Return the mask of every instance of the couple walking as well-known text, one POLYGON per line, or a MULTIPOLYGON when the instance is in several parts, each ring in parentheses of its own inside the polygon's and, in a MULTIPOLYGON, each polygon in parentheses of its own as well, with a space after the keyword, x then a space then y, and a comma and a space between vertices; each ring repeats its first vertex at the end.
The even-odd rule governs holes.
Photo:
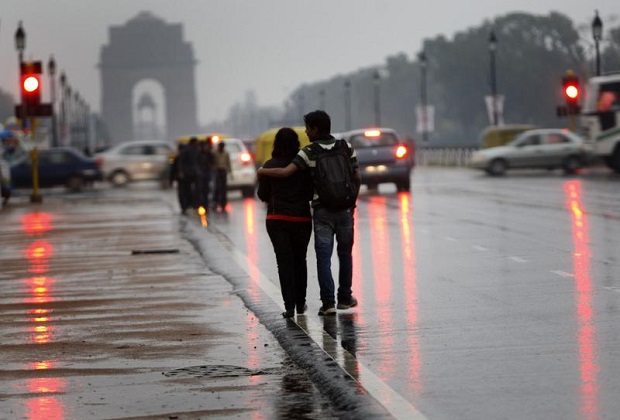
POLYGON ((304 115, 305 131, 312 143, 301 150, 298 137, 293 129, 281 128, 276 135, 271 158, 258 170, 259 180, 258 197, 268 204, 266 227, 275 252, 285 311, 282 315, 288 318, 305 313, 307 307, 306 302, 307 275, 306 254, 311 234, 314 227, 314 243, 317 262, 317 271, 322 304, 318 315, 336 315, 336 309, 348 309, 357 305, 357 301, 352 294, 352 251, 354 232, 353 212, 361 181, 355 150, 343 140, 337 140, 331 134, 331 119, 325 111, 317 110, 304 115), (331 260, 335 236, 337 243, 337 253, 339 262, 338 289, 336 294, 331 268, 331 260))

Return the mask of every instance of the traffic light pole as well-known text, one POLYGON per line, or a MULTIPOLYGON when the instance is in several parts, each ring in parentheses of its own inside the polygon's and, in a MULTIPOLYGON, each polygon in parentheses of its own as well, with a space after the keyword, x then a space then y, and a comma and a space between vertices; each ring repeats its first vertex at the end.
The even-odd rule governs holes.
MULTIPOLYGON (((38 148, 35 144, 30 154, 32 170, 33 190, 29 200, 33 203, 42 203, 42 197, 39 190, 39 183, 38 160, 38 148)), ((36 137, 36 126, 34 117, 30 119, 31 128, 30 132, 32 141, 34 142, 36 137)))

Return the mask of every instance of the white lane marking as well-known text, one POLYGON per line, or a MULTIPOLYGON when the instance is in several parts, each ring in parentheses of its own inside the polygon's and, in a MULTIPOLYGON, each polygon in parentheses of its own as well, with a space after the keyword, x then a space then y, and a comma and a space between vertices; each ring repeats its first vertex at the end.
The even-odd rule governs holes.
POLYGON ((620 287, 603 287, 606 289, 620 294, 620 287))
POLYGON ((473 248, 479 251, 487 251, 490 249, 483 246, 479 245, 478 245, 474 245, 473 248))
MULTIPOLYGON (((359 383, 381 404, 386 408, 389 413, 397 419, 410 420, 426 420, 428 419, 404 398, 380 379, 368 368, 339 345, 339 343, 326 333, 320 323, 306 315, 303 323, 310 326, 309 331, 301 326, 299 321, 296 322, 324 352, 332 357, 351 378, 359 383), (353 378, 341 359, 325 349, 325 343, 330 343, 331 347, 339 348, 339 352, 346 353, 342 356, 353 359, 353 363, 357 363, 359 378, 353 378)), ((274 302, 280 309, 284 310, 284 306, 279 288, 262 273, 257 265, 251 262, 248 257, 235 248, 226 248, 231 252, 233 257, 242 268, 274 302)))
POLYGON ((446 239, 450 241, 457 241, 457 239, 453 237, 447 236, 446 239))
POLYGON ((527 260, 520 257, 512 256, 507 258, 511 259, 510 260, 520 263, 526 263, 527 261, 527 260))
POLYGON ((563 277, 574 277, 573 274, 564 271, 558 270, 550 270, 550 272, 560 276, 563 277))

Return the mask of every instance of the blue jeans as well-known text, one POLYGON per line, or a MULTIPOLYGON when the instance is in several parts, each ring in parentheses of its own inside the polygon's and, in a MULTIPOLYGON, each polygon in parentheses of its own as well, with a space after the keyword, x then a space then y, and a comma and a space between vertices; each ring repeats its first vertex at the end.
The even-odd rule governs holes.
POLYGON ((339 285, 337 295, 339 301, 347 302, 351 299, 352 276, 352 251, 354 236, 354 230, 353 209, 334 212, 319 208, 315 208, 313 213, 314 231, 314 243, 317 262, 317 270, 321 301, 325 304, 334 304, 335 287, 331 269, 331 260, 334 244, 334 235, 337 242, 337 252, 339 263, 339 272, 338 279, 339 285))

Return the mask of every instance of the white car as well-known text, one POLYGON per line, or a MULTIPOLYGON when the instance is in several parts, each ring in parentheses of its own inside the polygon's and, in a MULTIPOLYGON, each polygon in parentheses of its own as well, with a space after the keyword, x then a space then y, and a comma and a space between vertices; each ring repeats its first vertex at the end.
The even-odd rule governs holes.
POLYGON ((165 141, 153 140, 140 140, 121 143, 96 155, 97 160, 101 162, 101 167, 105 178, 113 185, 118 187, 123 186, 133 181, 156 180, 162 181, 162 186, 166 178, 166 170, 169 157, 174 151, 173 144, 165 141))
POLYGON ((469 163, 470 167, 483 170, 491 175, 502 175, 509 169, 527 168, 562 169, 568 174, 572 174, 587 164, 590 153, 582 138, 570 131, 563 129, 535 129, 523 132, 512 141, 505 145, 480 150, 473 153, 469 163))
POLYGON ((256 168, 251 154, 248 150, 243 141, 237 138, 223 138, 214 143, 214 149, 218 141, 223 141, 225 145, 225 150, 229 153, 231 162, 232 173, 228 175, 227 186, 229 190, 240 190, 243 197, 254 197, 257 181, 256 168))

